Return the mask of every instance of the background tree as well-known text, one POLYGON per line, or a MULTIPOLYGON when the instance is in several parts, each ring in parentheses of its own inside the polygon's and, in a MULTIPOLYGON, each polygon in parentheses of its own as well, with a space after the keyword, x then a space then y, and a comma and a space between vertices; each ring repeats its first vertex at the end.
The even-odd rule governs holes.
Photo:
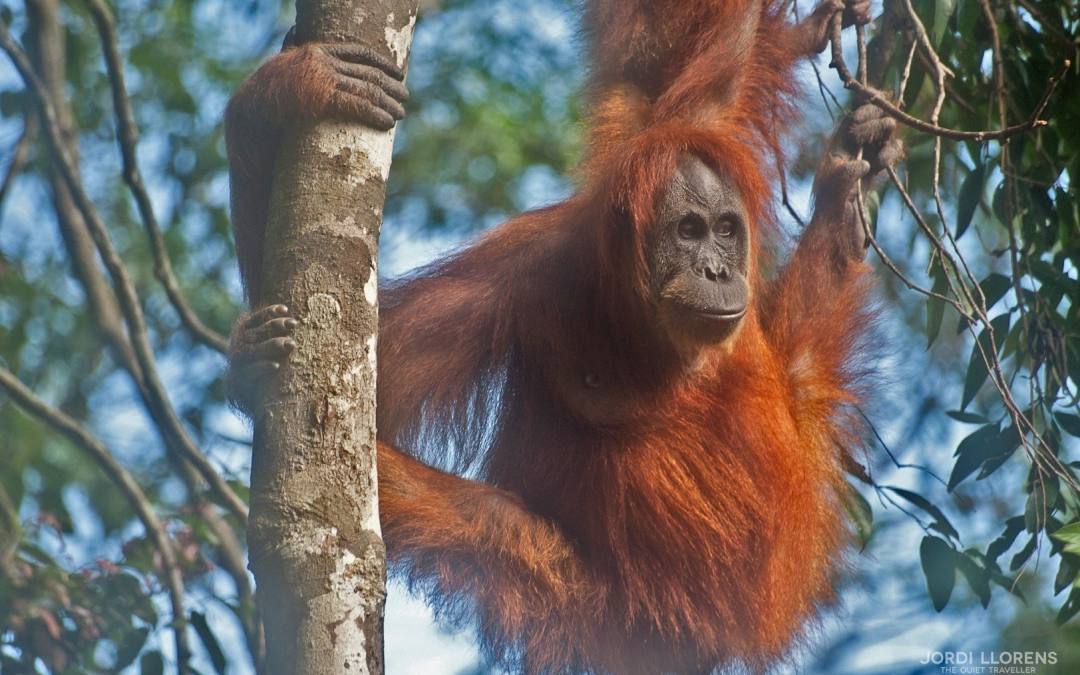
MULTIPOLYGON (((229 93, 260 59, 276 50, 294 14, 291 5, 237 0, 163 1, 33 0, 5 3, 0 43, 10 60, 0 73, 0 516, 0 672, 88 672, 173 669, 188 650, 198 671, 248 672, 263 652, 246 565, 243 519, 248 498, 249 434, 223 403, 221 348, 241 297, 229 233, 221 116, 229 93)), ((1075 475, 1080 430, 1079 205, 1074 178, 1080 170, 1079 8, 1062 0, 886 0, 866 34, 866 82, 921 123, 904 131, 909 157, 894 175, 866 195, 868 221, 881 254, 883 377, 889 398, 867 413, 878 431, 864 460, 869 484, 856 480, 849 507, 866 549, 842 592, 847 616, 825 625, 822 650, 798 657, 806 672, 911 672, 927 649, 1057 649, 1066 673, 1076 666, 1080 514, 1075 475)), ((398 273, 509 214, 565 196, 573 182, 581 56, 574 44, 575 4, 562 0, 447 0, 420 17, 410 70, 410 113, 399 130, 385 211, 382 271, 398 273)), ((846 95, 827 55, 806 73, 808 124, 792 135, 793 157, 778 211, 793 234, 808 211, 808 179, 846 95)), ((393 630, 406 614, 401 588, 392 586, 387 635, 389 672, 407 672, 421 652, 450 648, 428 632, 420 649, 408 641, 419 629, 393 630)), ((861 80, 858 40, 846 35, 843 56, 852 81, 861 80)), ((448 672, 449 659, 413 672, 448 672)), ((791 11, 808 12, 812 2, 800 0, 791 11)))

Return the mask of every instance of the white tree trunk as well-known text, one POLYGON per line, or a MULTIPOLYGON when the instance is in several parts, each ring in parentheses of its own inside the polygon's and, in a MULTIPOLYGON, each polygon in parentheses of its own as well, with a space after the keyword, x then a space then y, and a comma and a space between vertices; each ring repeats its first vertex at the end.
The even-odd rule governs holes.
MULTIPOLYGON (((278 675, 380 675, 383 671, 383 613, 386 563, 378 516, 375 415, 378 238, 394 134, 341 123, 320 122, 286 133, 276 168, 263 279, 269 302, 286 304, 301 322, 295 333, 297 346, 280 378, 280 389, 269 394, 266 410, 255 429, 249 545, 268 645, 266 672, 278 675)), ((406 65, 417 8, 416 0, 299 0, 297 4, 297 35, 300 41, 361 42, 406 65)))

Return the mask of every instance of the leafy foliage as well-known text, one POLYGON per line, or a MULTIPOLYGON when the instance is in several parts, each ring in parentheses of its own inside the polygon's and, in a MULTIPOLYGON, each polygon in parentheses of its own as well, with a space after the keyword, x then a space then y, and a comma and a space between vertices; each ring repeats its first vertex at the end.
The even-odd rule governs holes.
MULTIPOLYGON (((1069 36, 1075 36, 1080 15, 1074 6, 1052 2, 918 2, 913 18, 903 2, 886 2, 881 32, 868 45, 873 83, 896 97, 910 114, 951 130, 999 129, 1039 115, 1040 124, 1002 140, 954 139, 947 133, 908 133, 904 183, 884 184, 875 197, 885 205, 903 188, 910 196, 908 220, 922 221, 923 228, 910 230, 910 245, 923 252, 925 271, 912 273, 916 279, 928 277, 925 326, 929 345, 934 346, 949 315, 958 317, 957 330, 972 336, 953 419, 981 425, 957 443, 947 489, 962 495, 993 476, 1005 484, 1021 482, 1027 499, 1006 505, 1023 517, 1007 520, 1005 533, 982 553, 959 550, 959 533, 943 530, 941 512, 926 496, 900 495, 934 517, 932 526, 948 538, 928 536, 922 544, 922 561, 933 605, 939 612, 950 599, 953 572, 961 571, 984 606, 989 602, 988 578, 1010 589, 995 561, 1024 529, 1031 536, 1009 565, 1012 573, 1028 565, 1040 539, 1079 519, 1080 485, 1064 454, 1076 446, 1073 420, 1078 404, 1080 336, 1076 192, 1072 182, 1080 165, 1080 81, 1065 60, 1076 56, 1069 36), (926 29, 926 40, 920 40, 919 21, 926 29)), ((879 232, 885 217, 885 207, 877 212, 879 232)))

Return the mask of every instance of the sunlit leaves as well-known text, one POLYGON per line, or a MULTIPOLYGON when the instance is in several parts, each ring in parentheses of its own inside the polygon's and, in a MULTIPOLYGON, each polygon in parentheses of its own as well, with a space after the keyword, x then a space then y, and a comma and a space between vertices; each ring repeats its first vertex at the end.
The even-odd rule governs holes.
POLYGON ((1064 545, 1063 552, 1080 555, 1080 522, 1075 522, 1062 527, 1051 533, 1051 537, 1063 543, 1064 545))

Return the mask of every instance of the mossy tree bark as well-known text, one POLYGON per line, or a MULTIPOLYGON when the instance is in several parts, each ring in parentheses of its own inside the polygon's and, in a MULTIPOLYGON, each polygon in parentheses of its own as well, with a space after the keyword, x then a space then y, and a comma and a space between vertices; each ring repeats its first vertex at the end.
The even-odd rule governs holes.
MULTIPOLYGON (((266 672, 274 674, 381 674, 383 670, 382 632, 386 561, 379 523, 377 496, 375 406, 377 317, 377 246, 394 133, 321 120, 287 132, 276 168, 262 284, 269 302, 286 304, 301 323, 295 332, 296 346, 255 426, 249 547, 267 639, 266 672)), ((375 48, 405 67, 417 10, 417 0, 298 0, 297 37, 302 42, 359 42, 375 48)))

